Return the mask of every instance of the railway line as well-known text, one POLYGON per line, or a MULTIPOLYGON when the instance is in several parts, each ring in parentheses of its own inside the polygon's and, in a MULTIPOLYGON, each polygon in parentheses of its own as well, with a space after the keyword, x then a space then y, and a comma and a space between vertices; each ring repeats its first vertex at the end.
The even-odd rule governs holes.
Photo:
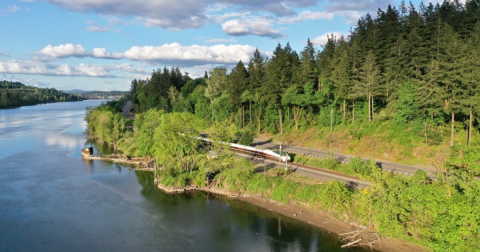
MULTIPOLYGON (((282 144, 282 149, 286 150, 289 153, 300 154, 317 158, 327 158, 332 156, 340 162, 347 163, 357 156, 345 154, 340 154, 317 150, 310 149, 297 146, 286 145, 282 144)), ((418 170, 426 171, 429 177, 436 177, 432 170, 420 167, 406 165, 389 162, 382 160, 374 160, 379 168, 385 171, 392 172, 396 174, 411 176, 418 170)), ((280 146, 280 144, 262 140, 257 138, 254 142, 253 146, 271 149, 278 149, 280 146)), ((363 160, 369 160, 366 158, 362 157, 363 160)))
POLYGON ((345 186, 356 189, 363 189, 371 185, 371 183, 364 181, 360 180, 360 178, 330 170, 306 165, 294 162, 286 162, 279 157, 274 157, 260 153, 257 151, 249 149, 231 148, 237 156, 241 156, 249 159, 254 162, 258 162, 269 163, 264 166, 272 165, 278 168, 287 169, 301 175, 311 177, 323 182, 328 182, 338 180, 345 182, 345 186))

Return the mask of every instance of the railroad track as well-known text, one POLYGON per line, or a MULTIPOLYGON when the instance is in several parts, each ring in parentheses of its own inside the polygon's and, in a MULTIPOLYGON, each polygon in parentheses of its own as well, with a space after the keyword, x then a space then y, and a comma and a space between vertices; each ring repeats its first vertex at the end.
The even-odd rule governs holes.
POLYGON ((289 170, 305 176, 311 177, 323 182, 327 182, 336 180, 345 181, 345 186, 356 189, 362 189, 372 185, 371 183, 364 181, 360 180, 360 178, 353 176, 326 169, 310 166, 294 162, 280 162, 279 160, 264 156, 261 156, 244 151, 232 150, 236 155, 248 158, 254 161, 260 161, 275 164, 276 167, 282 168, 287 167, 285 168, 289 170))

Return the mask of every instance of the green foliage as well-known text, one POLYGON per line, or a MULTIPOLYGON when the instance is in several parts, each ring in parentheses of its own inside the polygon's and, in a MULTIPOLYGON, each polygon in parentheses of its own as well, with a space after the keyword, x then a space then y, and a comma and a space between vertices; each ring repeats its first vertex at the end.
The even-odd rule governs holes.
POLYGON ((370 163, 363 160, 359 157, 354 157, 356 158, 351 159, 348 165, 353 171, 361 177, 364 178, 368 178, 371 174, 372 176, 372 170, 370 165, 368 164, 370 163))
POLYGON ((33 105, 45 103, 57 102, 76 101, 81 101, 85 99, 83 97, 75 94, 71 94, 60 91, 53 88, 39 88, 25 85, 21 83, 17 82, 10 82, 5 80, 0 82, 0 108, 8 108, 29 105, 33 105))
POLYGON ((274 183, 274 188, 270 196, 271 198, 272 199, 280 203, 290 203, 292 197, 296 192, 299 186, 299 184, 298 183, 287 180, 282 180, 278 179, 277 183, 274 183))
POLYGON ((419 107, 416 101, 417 85, 407 82, 399 89, 398 94, 398 99, 395 103, 396 105, 396 110, 394 113, 394 117, 397 122, 402 125, 406 125, 409 122, 413 121, 418 115, 419 111, 419 107))
POLYGON ((155 142, 154 134, 158 126, 159 127, 161 122, 161 118, 164 113, 165 112, 153 109, 143 113, 136 115, 136 119, 134 124, 136 143, 136 149, 135 156, 154 156, 154 151, 153 146, 155 142))
POLYGON ((218 177, 224 187, 229 190, 235 192, 244 192, 247 187, 248 182, 253 175, 253 171, 254 171, 252 163, 245 159, 237 159, 234 163, 232 168, 224 170, 218 177))
POLYGON ((474 178, 480 176, 480 147, 456 146, 452 147, 452 151, 447 164, 449 170, 453 170, 457 174, 462 177, 474 178))
POLYGON ((195 156, 199 150, 200 141, 195 137, 199 136, 199 132, 195 129, 198 119, 193 115, 189 113, 170 113, 161 115, 160 122, 154 131, 154 139, 152 150, 157 160, 158 164, 165 168, 177 168, 190 171, 194 168, 195 156))
POLYGON ((236 135, 240 136, 238 138, 238 143, 244 145, 252 145, 254 142, 254 138, 256 135, 254 131, 248 128, 246 128, 242 130, 236 135))

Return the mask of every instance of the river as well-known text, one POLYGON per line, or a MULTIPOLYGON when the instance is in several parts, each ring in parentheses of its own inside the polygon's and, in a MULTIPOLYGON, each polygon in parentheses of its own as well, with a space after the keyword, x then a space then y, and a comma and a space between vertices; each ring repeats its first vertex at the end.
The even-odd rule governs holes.
MULTIPOLYGON (((57 103, 0 110, 0 251, 214 251, 364 251, 342 249, 335 235, 320 229, 248 204, 204 193, 193 193, 178 195, 164 194, 154 186, 152 173, 135 171, 128 167, 100 161, 85 161, 81 159, 80 150, 89 144, 84 135, 86 124, 83 120, 86 106, 97 106, 101 101, 88 100, 80 102, 57 103)), ((106 151, 104 147, 94 144, 95 153, 106 151)))

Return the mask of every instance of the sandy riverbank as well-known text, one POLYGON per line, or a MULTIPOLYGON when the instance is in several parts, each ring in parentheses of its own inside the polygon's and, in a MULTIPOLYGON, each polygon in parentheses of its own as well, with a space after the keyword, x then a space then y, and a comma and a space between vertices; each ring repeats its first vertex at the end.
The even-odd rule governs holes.
MULTIPOLYGON (((183 188, 174 188, 166 187, 158 183, 158 188, 168 193, 181 193, 194 190, 202 191, 231 197, 232 200, 237 200, 249 203, 263 208, 273 212, 281 214, 300 221, 305 222, 333 233, 340 234, 350 232, 356 228, 353 225, 339 220, 326 213, 319 211, 312 211, 306 207, 292 204, 279 204, 254 195, 237 195, 221 189, 212 187, 201 187, 195 186, 183 188)), ((427 252, 428 250, 401 240, 386 237, 382 237, 382 243, 374 246, 375 250, 386 252, 399 252, 410 251, 427 252)))

